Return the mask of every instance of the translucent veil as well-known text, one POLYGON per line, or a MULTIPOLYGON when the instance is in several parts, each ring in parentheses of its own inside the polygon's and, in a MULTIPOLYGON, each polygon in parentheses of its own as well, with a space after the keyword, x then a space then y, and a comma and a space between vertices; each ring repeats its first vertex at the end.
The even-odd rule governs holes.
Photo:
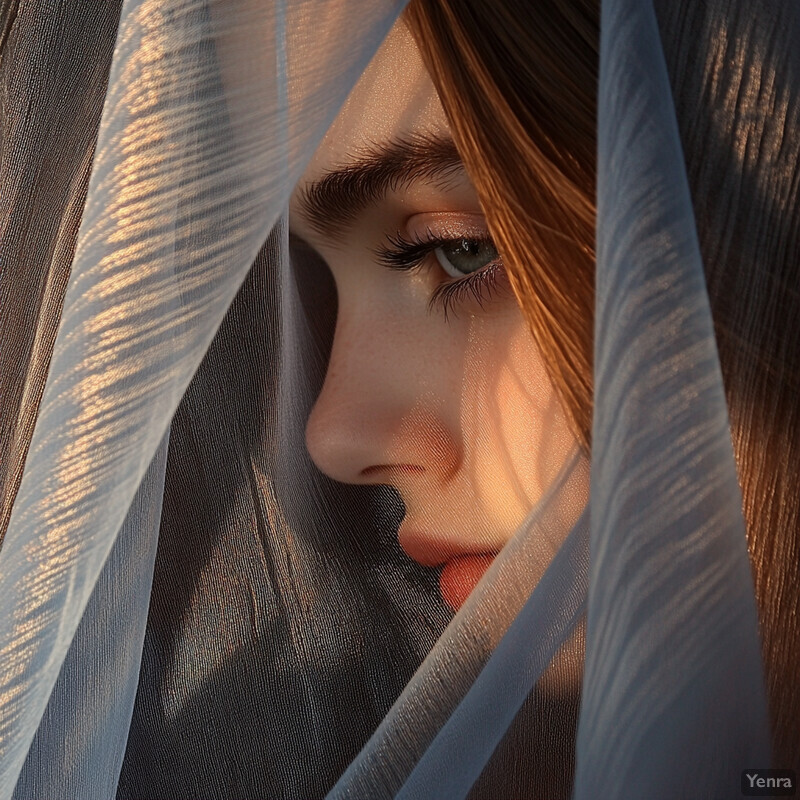
MULTIPOLYGON (((402 508, 393 492, 336 485, 312 469, 303 445, 303 425, 323 375, 335 301, 313 256, 289 240, 285 214, 289 195, 325 130, 402 8, 402 2, 125 1, 121 9, 65 11, 60 29, 37 4, 3 4, 4 120, 2 310, 4 535, 0 563, 0 797, 454 797, 545 796, 572 791, 575 798, 736 796, 742 769, 769 766, 768 728, 756 613, 727 408, 669 75, 694 32, 674 13, 629 0, 603 1, 599 101, 595 398, 591 462, 576 454, 452 621, 428 571, 408 562, 393 536, 402 508), (60 30, 70 67, 53 58, 60 30), (76 74, 90 91, 69 94, 76 74), (50 194, 36 191, 50 169, 50 194)), ((764 24, 781 54, 800 30, 798 13, 775 1, 764 24)), ((708 5, 718 31, 754 24, 745 9, 708 5)), ((793 86, 782 119, 787 128, 798 113, 796 72, 793 86)))

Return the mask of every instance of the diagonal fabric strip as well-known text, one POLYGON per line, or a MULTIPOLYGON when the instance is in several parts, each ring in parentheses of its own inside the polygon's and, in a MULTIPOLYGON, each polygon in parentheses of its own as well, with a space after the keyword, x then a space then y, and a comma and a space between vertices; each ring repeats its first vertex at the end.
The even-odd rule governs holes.
POLYGON ((575 798, 657 798, 734 796, 739 790, 739 773, 750 764, 769 764, 767 721, 755 603, 725 398, 683 157, 653 3, 609 0, 602 5, 599 117, 597 297, 595 327, 595 413, 593 425, 591 568, 588 606, 586 670, 577 744, 575 798))

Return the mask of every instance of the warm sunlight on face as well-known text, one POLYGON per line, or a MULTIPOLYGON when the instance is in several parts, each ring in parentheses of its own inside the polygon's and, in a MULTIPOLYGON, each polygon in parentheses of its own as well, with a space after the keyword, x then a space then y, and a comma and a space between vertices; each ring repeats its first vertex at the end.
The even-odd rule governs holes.
POLYGON ((398 489, 407 508, 399 533, 400 544, 410 556, 425 565, 444 565, 441 582, 444 598, 458 608, 488 564, 547 489, 575 443, 488 232, 480 204, 453 147, 445 115, 410 33, 399 21, 361 79, 311 161, 292 198, 291 229, 321 255, 334 275, 339 301, 335 336, 325 383, 308 422, 306 437, 311 456, 321 471, 341 482, 389 484, 398 489))

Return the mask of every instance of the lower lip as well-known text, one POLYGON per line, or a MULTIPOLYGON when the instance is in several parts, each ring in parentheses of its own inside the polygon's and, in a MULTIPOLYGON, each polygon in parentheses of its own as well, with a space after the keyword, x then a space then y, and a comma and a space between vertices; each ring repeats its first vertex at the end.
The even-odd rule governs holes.
POLYGON ((442 569, 439 580, 441 593, 444 600, 454 611, 458 611, 485 573, 495 558, 492 554, 458 556, 448 561, 442 569))

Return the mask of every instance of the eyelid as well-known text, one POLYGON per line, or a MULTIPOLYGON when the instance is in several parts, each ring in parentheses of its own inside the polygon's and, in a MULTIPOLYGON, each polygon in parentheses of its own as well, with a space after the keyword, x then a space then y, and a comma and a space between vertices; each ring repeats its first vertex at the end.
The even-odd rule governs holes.
POLYGON ((482 214, 454 212, 417 213, 406 221, 405 232, 409 239, 418 240, 435 238, 443 240, 472 239, 484 240, 491 238, 485 218, 482 214))

